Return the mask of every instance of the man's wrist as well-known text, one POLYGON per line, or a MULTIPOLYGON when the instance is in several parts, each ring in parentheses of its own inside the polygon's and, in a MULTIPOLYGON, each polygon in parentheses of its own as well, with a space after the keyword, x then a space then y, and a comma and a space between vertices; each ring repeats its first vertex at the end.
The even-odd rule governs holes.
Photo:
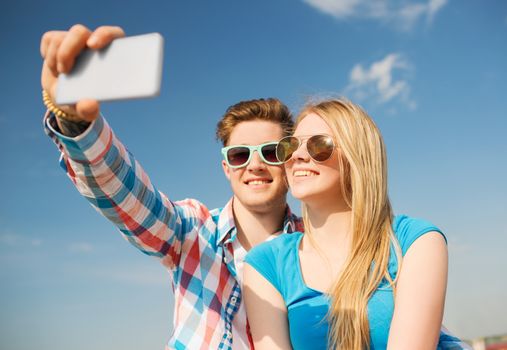
POLYGON ((52 113, 48 111, 45 116, 44 123, 46 133, 53 139, 60 149, 68 158, 79 163, 86 164, 93 163, 103 159, 112 145, 113 135, 112 131, 107 123, 102 116, 97 117, 94 121, 81 123, 63 123, 52 113))
POLYGON ((60 132, 64 135, 70 137, 75 137, 80 135, 87 130, 91 123, 86 121, 73 121, 63 118, 59 117, 55 115, 55 118, 60 132))

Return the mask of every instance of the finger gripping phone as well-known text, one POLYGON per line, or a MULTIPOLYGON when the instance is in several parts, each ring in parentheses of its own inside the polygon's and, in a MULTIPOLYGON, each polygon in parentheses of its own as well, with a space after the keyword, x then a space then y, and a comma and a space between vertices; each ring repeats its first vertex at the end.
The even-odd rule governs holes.
POLYGON ((125 99, 152 97, 157 96, 160 91, 163 61, 163 37, 158 33, 145 34, 117 39, 113 41, 106 47, 100 50, 85 50, 77 57, 73 68, 69 74, 59 74, 55 102, 60 105, 73 104, 82 99, 94 99, 100 101, 109 101, 125 99))

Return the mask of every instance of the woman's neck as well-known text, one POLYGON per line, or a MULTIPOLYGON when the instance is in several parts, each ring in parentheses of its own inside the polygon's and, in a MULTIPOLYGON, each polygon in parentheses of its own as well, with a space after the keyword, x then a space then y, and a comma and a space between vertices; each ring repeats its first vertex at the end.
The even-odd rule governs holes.
POLYGON ((337 247, 346 248, 347 252, 351 242, 352 212, 349 206, 343 201, 333 202, 335 203, 327 203, 319 205, 306 204, 307 216, 308 220, 305 224, 309 225, 308 229, 311 233, 313 239, 320 249, 324 251, 335 251, 337 247))
POLYGON ((304 234, 300 250, 301 267, 305 281, 318 290, 324 291, 328 291, 341 274, 348 258, 350 254, 352 239, 352 212, 349 207, 340 209, 328 207, 318 209, 307 204, 307 219, 305 223, 310 234, 304 234), (321 273, 320 277, 313 276, 311 272, 313 265, 313 270, 317 265, 321 269, 321 273))

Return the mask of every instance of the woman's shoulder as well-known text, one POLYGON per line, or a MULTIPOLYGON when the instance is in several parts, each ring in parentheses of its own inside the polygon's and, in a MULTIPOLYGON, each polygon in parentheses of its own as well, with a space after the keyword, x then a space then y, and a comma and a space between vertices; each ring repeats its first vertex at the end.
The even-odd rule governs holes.
POLYGON ((302 233, 298 232, 286 233, 268 241, 260 244, 251 249, 245 258, 245 262, 253 268, 267 280, 279 291, 282 296, 286 296, 286 290, 287 284, 285 278, 292 273, 295 265, 295 258, 294 249, 297 253, 297 240, 301 237, 302 233))
POLYGON ((408 249, 416 239, 427 233, 432 232, 438 232, 446 239, 442 231, 435 225, 428 220, 412 217, 405 215, 399 215, 394 217, 393 224, 393 230, 396 237, 400 245, 401 250, 404 256, 408 249))

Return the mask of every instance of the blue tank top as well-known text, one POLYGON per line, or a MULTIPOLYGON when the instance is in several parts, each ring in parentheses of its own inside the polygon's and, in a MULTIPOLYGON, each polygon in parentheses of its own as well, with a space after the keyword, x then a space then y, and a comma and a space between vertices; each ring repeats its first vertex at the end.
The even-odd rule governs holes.
MULTIPOLYGON (((303 234, 299 231, 291 234, 284 234, 277 238, 257 246, 250 251, 246 257, 245 262, 252 266, 272 284, 281 294, 287 307, 290 338, 293 349, 327 349, 329 324, 327 318, 330 302, 328 295, 307 286, 304 282, 301 271, 298 251, 303 234)), ((393 290, 385 280, 379 286, 368 301, 367 309, 370 332, 370 349, 386 349, 389 331, 394 309, 393 290)), ((403 216, 396 216, 393 225, 393 229, 402 251, 403 257, 414 241, 425 233, 432 231, 443 233, 436 227, 428 222, 403 216)), ((463 349, 461 341, 451 335, 443 328, 440 335, 438 349, 463 349)), ((398 265, 396 257, 392 248, 390 256, 388 268, 390 274, 394 279, 398 270, 398 265)))

